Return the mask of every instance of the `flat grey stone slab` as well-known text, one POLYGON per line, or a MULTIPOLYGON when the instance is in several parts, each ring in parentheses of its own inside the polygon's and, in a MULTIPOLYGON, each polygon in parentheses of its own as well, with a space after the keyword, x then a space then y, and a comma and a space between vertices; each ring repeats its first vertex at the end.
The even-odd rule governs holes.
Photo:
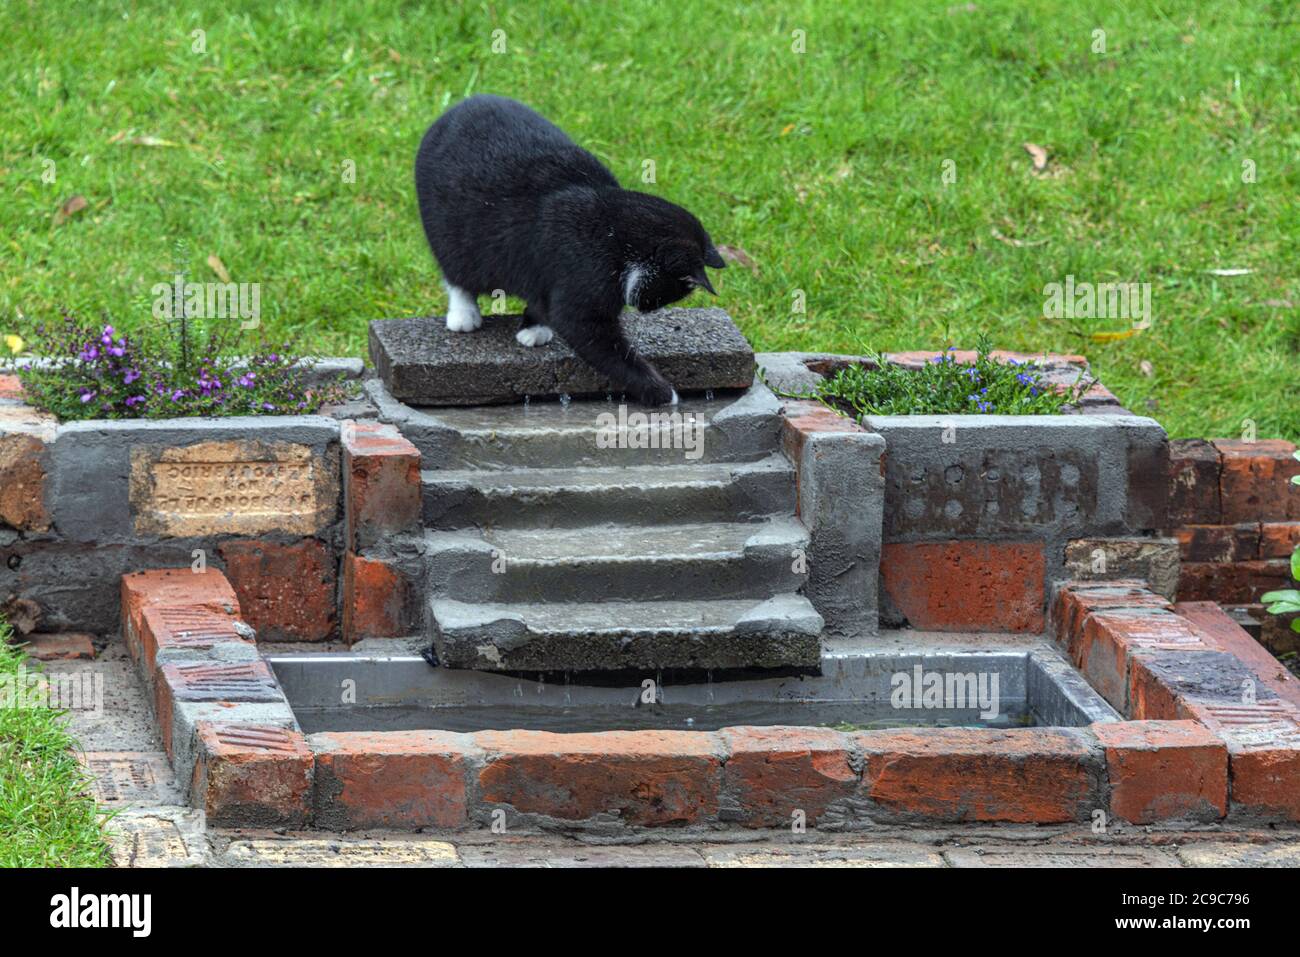
MULTIPOLYGON (((417 406, 502 404, 567 395, 571 397, 606 396, 612 385, 581 359, 558 336, 545 346, 531 349, 516 342, 519 316, 488 316, 479 330, 471 333, 449 332, 442 317, 432 317, 371 321, 369 331, 371 359, 389 392, 400 401, 417 406)), ((625 332, 643 357, 655 365, 680 393, 720 389, 746 389, 752 383, 756 367, 752 348, 725 311, 715 308, 667 309, 648 314, 626 313, 620 318, 625 332)))

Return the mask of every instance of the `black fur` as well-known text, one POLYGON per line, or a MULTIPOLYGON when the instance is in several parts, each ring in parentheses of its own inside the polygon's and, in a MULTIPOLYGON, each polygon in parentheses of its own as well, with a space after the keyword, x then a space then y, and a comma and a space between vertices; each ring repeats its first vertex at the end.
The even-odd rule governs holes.
POLYGON ((479 296, 499 290, 526 300, 524 326, 547 324, 596 369, 644 404, 657 405, 672 400, 673 386, 626 341, 619 322, 628 270, 640 266, 643 278, 630 305, 644 312, 681 300, 697 287, 713 292, 704 268, 725 265, 700 222, 687 210, 654 196, 623 189, 613 175, 590 153, 577 146, 563 131, 524 105, 502 97, 478 95, 449 108, 426 132, 416 157, 415 182, 421 216, 431 249, 449 283, 479 296))

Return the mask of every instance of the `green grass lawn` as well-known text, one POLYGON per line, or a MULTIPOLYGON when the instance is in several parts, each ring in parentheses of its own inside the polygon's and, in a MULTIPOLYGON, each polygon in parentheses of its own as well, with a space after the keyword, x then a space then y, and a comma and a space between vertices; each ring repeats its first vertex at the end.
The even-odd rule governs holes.
POLYGON ((0 6, 0 333, 26 333, 65 306, 130 328, 151 323, 151 288, 183 266, 192 279, 215 280, 207 257, 217 255, 235 282, 261 282, 265 328, 327 353, 363 355, 366 319, 442 311, 446 302, 416 217, 410 165, 421 133, 446 105, 480 90, 519 97, 552 118, 606 162, 625 184, 660 193, 694 210, 717 241, 745 250, 756 268, 731 267, 720 278, 721 300, 758 349, 894 350, 970 344, 985 330, 1001 348, 1082 352, 1130 409, 1158 416, 1173 435, 1238 435, 1249 418, 1262 436, 1300 436, 1300 402, 1293 401, 1300 335, 1297 198, 1300 194, 1300 13, 1292 2, 917 2, 721 2, 717 0, 498 3, 124 2, 8 0, 0 6), (1044 285, 1075 281, 1151 283, 1153 326, 1127 338, 1103 338, 1130 325, 1117 319, 1044 319, 1044 285), (82 194, 89 208, 55 226, 61 203, 82 194), (1044 146, 1051 160, 1037 176, 1023 142, 1044 146), (645 160, 654 160, 656 183, 640 185, 645 160))
MULTIPOLYGON (((74 754, 75 744, 67 729, 65 715, 48 709, 10 707, 0 698, 0 867, 69 866, 101 866, 109 862, 94 800, 88 795, 85 773, 74 754)), ((0 696, 30 666, 21 650, 10 644, 9 626, 0 619, 0 696)))

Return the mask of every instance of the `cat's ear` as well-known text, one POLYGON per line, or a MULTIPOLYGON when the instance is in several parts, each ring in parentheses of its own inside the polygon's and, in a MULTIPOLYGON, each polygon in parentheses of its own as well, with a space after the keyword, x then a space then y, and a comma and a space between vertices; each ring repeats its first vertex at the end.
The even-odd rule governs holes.
POLYGON ((709 244, 704 253, 704 264, 715 269, 722 269, 726 267, 726 263, 715 246, 709 244))
POLYGON ((705 289, 706 291, 715 296, 718 294, 712 286, 704 269, 702 267, 698 272, 688 277, 688 281, 694 286, 705 289))

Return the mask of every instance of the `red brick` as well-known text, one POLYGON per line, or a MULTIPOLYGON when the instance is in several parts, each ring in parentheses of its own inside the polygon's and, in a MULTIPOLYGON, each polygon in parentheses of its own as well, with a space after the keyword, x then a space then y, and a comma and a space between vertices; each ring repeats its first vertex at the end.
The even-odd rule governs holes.
POLYGON ((40 436, 26 431, 0 432, 0 524, 26 531, 44 531, 50 528, 50 518, 45 505, 46 474, 44 464, 45 443, 40 436))
POLYGON ((1174 533, 1179 542, 1181 558, 1185 562, 1232 562, 1252 560, 1260 558, 1261 535, 1259 523, 1246 523, 1238 525, 1189 525, 1176 529, 1174 533))
POLYGON ((340 829, 379 828, 412 829, 425 827, 452 828, 463 826, 467 820, 467 779, 476 750, 470 735, 433 731, 396 731, 379 733, 357 732, 321 733, 310 738, 316 754, 316 825, 340 829))
POLYGON ((144 608, 138 629, 133 629, 127 641, 128 649, 136 660, 142 664, 144 675, 154 675, 160 651, 171 649, 199 652, 209 650, 224 643, 252 644, 237 631, 237 619, 225 614, 218 614, 204 608, 192 608, 185 606, 163 606, 144 608))
MULTIPOLYGON (((810 400, 787 400, 784 405, 782 420, 782 440, 784 451, 793 462, 798 463, 801 457, 804 445, 809 435, 828 432, 862 432, 866 430, 852 419, 838 413, 819 402, 810 400)), ((796 479, 799 471, 796 467, 796 479)))
POLYGON ((1168 523, 1174 527, 1191 524, 1219 525, 1223 522, 1220 495, 1221 456, 1211 442, 1197 439, 1171 441, 1169 445, 1169 464, 1168 523))
POLYGON ((1225 523, 1255 521, 1274 522, 1300 518, 1300 490, 1290 483, 1290 478, 1300 473, 1300 462, 1292 458, 1296 448, 1292 443, 1280 440, 1259 440, 1251 442, 1217 439, 1214 444, 1222 456, 1220 491, 1225 523))
POLYGON ((1300 709, 1286 701, 1271 699, 1248 703, 1191 703, 1189 712, 1226 743, 1229 755, 1231 809, 1234 815, 1271 821, 1300 821, 1300 709))
POLYGON ((345 422, 343 433, 343 456, 346 539, 346 547, 353 550, 373 544, 387 535, 419 528, 421 514, 420 453, 394 426, 376 422, 345 422))
POLYGON ((220 545, 219 552, 226 566, 226 573, 238 597, 244 618, 256 631, 261 641, 325 641, 336 633, 337 581, 336 565, 331 549, 315 538, 306 538, 290 544, 253 540, 228 541, 220 545))
POLYGON ((18 376, 10 374, 0 374, 0 400, 5 400, 22 401, 24 394, 22 386, 18 376))
POLYGON ((61 633, 59 634, 35 634, 27 636, 23 639, 25 643, 24 651, 30 658, 41 661, 72 660, 78 659, 87 660, 96 657, 93 642, 94 636, 84 633, 61 633))
POLYGON ((954 541, 935 543, 888 543, 883 546, 881 560, 882 583, 889 598, 915 629, 943 631, 1042 632, 1044 625, 1044 545, 1038 542, 1004 543, 973 541, 954 541))
POLYGON ((199 722, 196 727, 197 749, 192 791, 194 805, 205 810, 208 825, 267 827, 303 827, 310 821, 314 757, 301 733, 283 728, 213 722, 199 722))
POLYGON ((1288 560, 1283 559, 1272 559, 1227 563, 1201 562, 1186 562, 1181 565, 1177 597, 1183 601, 1215 601, 1226 604, 1246 604, 1258 602, 1260 596, 1268 591, 1290 587, 1291 579, 1288 560))
POLYGON ((1242 628, 1215 602, 1181 602, 1175 606, 1176 613, 1188 620, 1208 644, 1233 655, 1252 669, 1259 678, 1260 682, 1284 699, 1300 708, 1300 680, 1283 666, 1269 651, 1242 628))
POLYGON ((240 612, 239 603, 234 591, 225 577, 219 570, 208 568, 199 573, 188 568, 174 569, 157 569, 132 573, 123 576, 121 584, 122 619, 128 642, 138 641, 145 608, 178 607, 207 610, 216 614, 238 619, 240 612))
POLYGON ((1075 649, 1082 637, 1083 624, 1088 615, 1096 611, 1125 609, 1138 610, 1144 609, 1169 610, 1173 604, 1149 589, 1146 582, 1134 579, 1118 579, 1111 581, 1073 581, 1060 583, 1055 593, 1052 611, 1052 619, 1058 644, 1067 649, 1075 649))
POLYGON ((621 731, 580 734, 561 734, 531 731, 481 732, 473 737, 487 753, 487 763, 477 778, 482 802, 513 807, 515 811, 571 821, 585 821, 601 815, 613 815, 626 824, 646 826, 693 824, 715 818, 718 809, 723 751, 717 735, 700 732, 656 731, 621 731))
POLYGON ((413 633, 417 628, 413 610, 415 597, 413 585, 402 571, 381 560, 359 556, 349 552, 343 557, 342 636, 350 644, 365 638, 401 637, 413 633))
POLYGON ((729 753, 723 772, 723 790, 729 805, 738 808, 738 821, 748 827, 791 827, 795 811, 802 811, 804 824, 815 826, 831 803, 850 798, 856 790, 858 777, 850 762, 850 739, 829 729, 791 727, 733 727, 720 731, 729 753))
POLYGON ((1140 651, 1202 651, 1211 649, 1185 620, 1171 613, 1159 610, 1126 611, 1115 610, 1091 613, 1085 621, 1077 644, 1071 647, 1071 659, 1098 692, 1120 713, 1133 717, 1130 670, 1135 654, 1140 651))
MULTIPOLYGON (((967 364, 974 363, 979 355, 976 350, 922 351, 887 353, 885 357, 890 363, 907 368, 919 368, 941 356, 951 356, 954 362, 967 364)), ((1087 368, 1087 359, 1083 355, 1026 353, 1003 350, 994 350, 989 354, 996 360, 1004 362, 1013 359, 1020 363, 1033 362, 1043 366, 1061 366, 1068 365, 1087 368)))
POLYGON ((933 728, 922 730, 886 730, 855 735, 867 758, 861 786, 863 796, 890 816, 900 819, 940 822, 997 821, 1031 823, 1053 823, 1088 820, 1093 810, 1104 806, 1101 794, 1101 757, 1082 732, 1060 729, 1026 729, 1006 730, 933 728))
POLYGON ((162 665, 158 669, 154 689, 155 714, 164 747, 170 758, 173 754, 172 730, 175 705, 177 701, 223 703, 248 702, 270 703, 282 701, 283 695, 265 660, 259 660, 232 664, 201 662, 162 665))
POLYGON ((1273 523, 1267 522, 1261 525, 1260 546, 1259 557, 1265 559, 1289 559, 1292 554, 1300 545, 1300 522, 1273 523))
POLYGON ((1220 739, 1195 720, 1176 721, 1127 721, 1094 724, 1090 727, 1105 749, 1111 794, 1111 812, 1129 823, 1146 824, 1174 820, 1219 820, 1227 813, 1228 761, 1227 749, 1220 739))

